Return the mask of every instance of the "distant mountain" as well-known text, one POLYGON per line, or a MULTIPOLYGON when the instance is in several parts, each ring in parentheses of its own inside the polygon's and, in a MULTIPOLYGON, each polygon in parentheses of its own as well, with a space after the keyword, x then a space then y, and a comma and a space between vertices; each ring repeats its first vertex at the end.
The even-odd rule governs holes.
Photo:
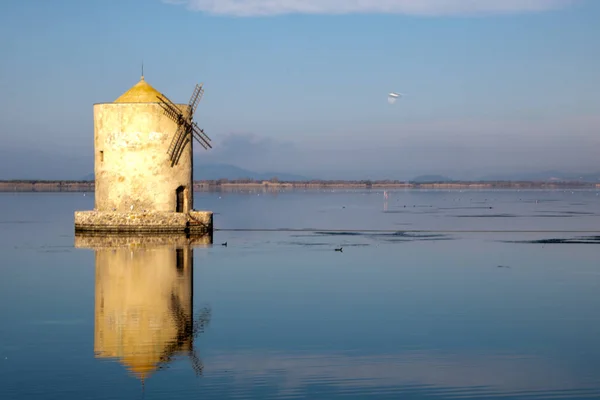
POLYGON ((280 172, 264 172, 262 173, 248 170, 229 164, 199 164, 194 166, 194 180, 210 180, 227 179, 231 180, 240 179, 269 180, 276 177, 281 181, 305 181, 311 179, 305 176, 304 176, 280 172))
POLYGON ((434 183, 445 182, 451 182, 454 180, 453 179, 440 175, 422 175, 414 178, 410 180, 410 182, 421 183, 431 183, 436 182, 434 183))

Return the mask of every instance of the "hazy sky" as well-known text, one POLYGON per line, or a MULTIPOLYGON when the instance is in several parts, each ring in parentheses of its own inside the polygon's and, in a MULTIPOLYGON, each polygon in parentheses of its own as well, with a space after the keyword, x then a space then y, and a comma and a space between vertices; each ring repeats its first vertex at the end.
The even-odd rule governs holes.
POLYGON ((147 81, 175 101, 187 102, 196 82, 205 82, 205 95, 195 117, 216 145, 209 153, 197 145, 195 162, 224 162, 256 170, 282 171, 330 177, 400 177, 436 172, 456 176, 472 176, 513 169, 560 169, 586 171, 600 171, 600 0, 183 0, 179 1, 143 0, 17 0, 0 2, 0 136, 0 178, 79 178, 93 171, 93 103, 112 101, 139 80, 142 59, 147 81), (408 94, 393 105, 386 103, 389 90, 408 94))

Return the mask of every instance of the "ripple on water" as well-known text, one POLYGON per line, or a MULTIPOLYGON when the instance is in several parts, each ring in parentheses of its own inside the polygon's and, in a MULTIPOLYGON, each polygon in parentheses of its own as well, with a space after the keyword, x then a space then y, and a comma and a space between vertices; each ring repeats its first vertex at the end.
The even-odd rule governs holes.
POLYGON ((474 399, 483 398, 526 398, 531 399, 554 398, 593 398, 600 395, 600 387, 597 382, 569 374, 561 368, 561 363, 526 355, 462 354, 445 354, 432 351, 382 355, 322 354, 288 354, 281 352, 251 352, 223 353, 209 358, 211 369, 210 377, 216 378, 227 376, 235 381, 238 394, 244 397, 258 381, 264 389, 266 398, 318 397, 331 399, 341 397, 413 398, 417 399, 430 398, 474 399))

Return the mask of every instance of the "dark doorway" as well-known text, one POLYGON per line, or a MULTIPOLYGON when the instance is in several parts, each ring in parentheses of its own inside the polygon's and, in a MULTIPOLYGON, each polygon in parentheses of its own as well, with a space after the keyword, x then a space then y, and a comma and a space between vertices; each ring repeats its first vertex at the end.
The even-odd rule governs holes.
POLYGON ((179 276, 183 276, 184 268, 184 254, 183 249, 176 249, 176 267, 178 275, 179 276))
POLYGON ((185 187, 181 186, 176 189, 176 212, 180 213, 184 212, 184 188, 185 187))

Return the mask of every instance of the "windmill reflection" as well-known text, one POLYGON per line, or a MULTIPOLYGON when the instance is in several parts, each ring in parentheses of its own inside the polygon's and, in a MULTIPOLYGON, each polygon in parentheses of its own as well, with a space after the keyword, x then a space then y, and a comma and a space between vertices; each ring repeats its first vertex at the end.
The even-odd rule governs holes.
POLYGON ((95 249, 95 317, 94 350, 97 358, 116 358, 134 375, 143 380, 155 371, 165 368, 175 357, 182 356, 188 357, 196 374, 202 374, 203 365, 194 348, 194 339, 203 331, 210 321, 211 311, 209 307, 202 308, 194 317, 193 312, 193 246, 212 244, 212 238, 191 239, 183 237, 120 237, 78 236, 76 240, 76 247, 86 247, 95 249))

